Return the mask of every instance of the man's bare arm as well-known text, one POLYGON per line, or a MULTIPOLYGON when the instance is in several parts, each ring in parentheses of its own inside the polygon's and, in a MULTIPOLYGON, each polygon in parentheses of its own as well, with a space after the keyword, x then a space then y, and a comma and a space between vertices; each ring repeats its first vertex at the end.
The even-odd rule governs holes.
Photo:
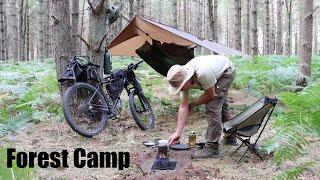
POLYGON ((183 97, 180 104, 178 112, 177 129, 176 131, 181 135, 183 129, 187 119, 189 112, 189 108, 188 95, 187 95, 183 97))
POLYGON ((205 94, 203 94, 199 97, 190 103, 190 105, 194 107, 195 106, 201 105, 207 103, 215 98, 217 96, 216 94, 215 87, 214 85, 212 86, 203 93, 205 94))
POLYGON ((186 95, 182 97, 180 105, 178 112, 178 116, 177 125, 176 131, 169 137, 169 144, 173 144, 178 143, 187 119, 189 112, 189 107, 188 96, 186 92, 186 95))

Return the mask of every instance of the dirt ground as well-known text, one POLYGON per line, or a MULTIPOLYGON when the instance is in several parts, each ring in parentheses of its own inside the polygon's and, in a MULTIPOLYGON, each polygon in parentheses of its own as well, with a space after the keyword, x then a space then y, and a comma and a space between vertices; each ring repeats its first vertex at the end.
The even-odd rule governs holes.
MULTIPOLYGON (((311 143, 304 155, 297 157, 295 161, 288 161, 279 166, 272 162, 272 158, 268 156, 266 161, 261 162, 258 158, 250 153, 238 164, 238 160, 245 149, 243 148, 233 156, 229 155, 238 147, 225 146, 221 145, 221 151, 222 157, 218 159, 186 160, 190 157, 190 153, 182 152, 180 157, 185 160, 182 166, 174 171, 149 172, 141 168, 141 161, 146 162, 145 157, 149 152, 149 162, 154 156, 156 150, 150 150, 143 146, 141 142, 145 140, 152 140, 156 138, 167 139, 174 130, 176 123, 176 114, 170 114, 156 118, 156 128, 151 131, 141 131, 135 124, 132 118, 125 111, 119 120, 110 121, 106 129, 99 135, 91 139, 81 137, 72 130, 66 122, 49 122, 30 125, 19 133, 0 138, 0 147, 7 144, 20 150, 29 151, 60 151, 65 148, 72 153, 74 149, 82 147, 87 151, 128 151, 131 155, 131 163, 129 168, 122 171, 110 168, 88 168, 78 169, 74 167, 54 169, 50 168, 44 169, 36 168, 36 177, 40 179, 269 179, 274 176, 280 174, 286 170, 306 162, 315 161, 315 165, 304 172, 298 179, 320 179, 320 143, 318 139, 311 143)), ((204 112, 195 113, 188 120, 181 142, 186 144, 188 136, 188 132, 192 130, 197 132, 197 138, 198 142, 203 142, 206 129, 206 121, 204 112)), ((231 106, 239 106, 253 103, 256 99, 244 93, 236 91, 231 91, 231 106)), ((261 142, 272 135, 269 125, 260 140, 261 142)), ((179 157, 179 152, 174 152, 170 151, 169 153, 175 153, 174 157, 179 157)), ((237 110, 232 110, 235 115, 237 110)))

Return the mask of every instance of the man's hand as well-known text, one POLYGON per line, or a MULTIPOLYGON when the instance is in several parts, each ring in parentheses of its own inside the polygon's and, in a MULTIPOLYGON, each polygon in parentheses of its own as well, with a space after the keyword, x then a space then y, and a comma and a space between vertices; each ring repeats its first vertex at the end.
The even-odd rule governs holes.
POLYGON ((169 138, 169 145, 175 144, 179 143, 180 138, 180 134, 177 132, 173 133, 169 138))

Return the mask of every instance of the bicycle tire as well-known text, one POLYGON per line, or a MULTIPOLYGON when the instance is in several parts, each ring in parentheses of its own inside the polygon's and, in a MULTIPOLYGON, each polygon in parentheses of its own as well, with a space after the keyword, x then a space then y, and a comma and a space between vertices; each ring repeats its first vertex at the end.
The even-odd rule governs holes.
POLYGON ((150 104, 146 98, 143 94, 144 93, 138 93, 135 91, 131 91, 129 94, 129 104, 131 113, 133 117, 133 118, 140 129, 143 130, 153 129, 155 125, 155 118, 151 107, 150 104), (144 107, 142 108, 146 108, 148 112, 148 123, 146 124, 141 121, 139 114, 137 111, 137 110, 134 99, 137 96, 144 107))
MULTIPOLYGON (((101 117, 99 125, 93 131, 89 131, 85 130, 78 125, 75 118, 71 113, 70 106, 69 107, 70 102, 70 98, 72 98, 72 95, 78 90, 82 88, 86 89, 92 92, 96 92, 96 88, 88 83, 78 82, 69 87, 64 94, 63 99, 63 111, 65 118, 67 122, 74 131, 83 136, 91 138, 92 137, 98 134, 105 129, 106 126, 108 121, 108 117, 106 113, 102 112, 101 113, 101 117)), ((104 97, 100 91, 97 91, 96 95, 94 96, 98 97, 102 104, 102 108, 107 108, 107 104, 104 98, 104 97)))

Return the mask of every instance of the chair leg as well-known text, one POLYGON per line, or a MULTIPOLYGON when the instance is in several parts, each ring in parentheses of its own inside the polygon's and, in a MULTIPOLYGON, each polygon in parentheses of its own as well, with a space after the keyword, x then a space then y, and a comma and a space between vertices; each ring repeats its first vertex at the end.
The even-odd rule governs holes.
POLYGON ((239 164, 241 160, 245 155, 248 151, 249 150, 249 146, 247 149, 238 161, 237 163, 239 164))
POLYGON ((242 141, 242 142, 241 146, 235 151, 238 151, 243 144, 247 146, 248 148, 244 154, 243 155, 238 162, 239 163, 240 161, 248 150, 249 150, 253 153, 258 156, 261 161, 263 161, 263 159, 259 153, 258 152, 256 148, 255 147, 256 144, 251 144, 250 142, 250 138, 248 139, 243 139, 239 136, 236 135, 237 138, 241 141, 242 141))
POLYGON ((262 162, 263 160, 263 159, 259 153, 258 152, 256 148, 255 149, 255 144, 254 147, 252 147, 251 151, 259 157, 262 162))
POLYGON ((242 144, 230 155, 233 155, 242 147, 244 143, 242 141, 242 144))

